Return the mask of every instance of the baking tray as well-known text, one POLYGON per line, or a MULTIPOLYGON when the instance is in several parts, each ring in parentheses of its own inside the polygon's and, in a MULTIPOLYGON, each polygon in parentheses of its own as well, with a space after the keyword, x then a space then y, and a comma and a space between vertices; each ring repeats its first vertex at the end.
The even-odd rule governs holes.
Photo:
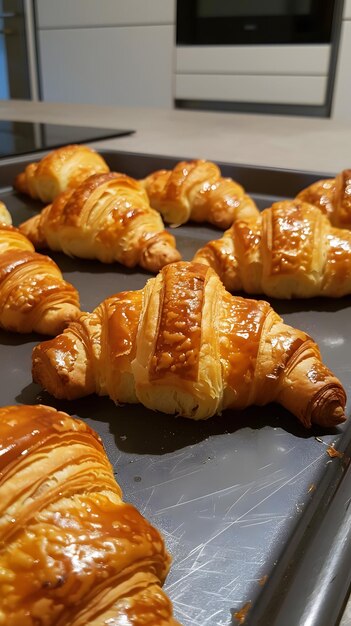
MULTIPOLYGON (((125 497, 160 529, 173 556, 173 563, 165 587, 173 602, 176 616, 184 626, 224 626, 241 624, 263 626, 332 626, 338 622, 349 590, 351 577, 349 532, 351 517, 351 473, 348 469, 351 433, 351 423, 335 429, 306 431, 289 413, 279 406, 253 407, 241 412, 228 411, 207 421, 198 422, 155 413, 140 406, 116 407, 110 400, 93 396, 74 402, 57 402, 31 381, 31 350, 42 338, 37 335, 21 336, 0 331, 1 404, 44 403, 62 409, 87 421, 101 436, 125 497), (341 452, 339 456, 329 457, 331 445, 341 452)), ((288 323, 306 330, 319 343, 324 360, 340 379, 351 398, 351 297, 336 300, 320 299, 287 301, 271 300, 272 304, 288 323)), ((56 252, 53 256, 66 277, 80 290, 82 309, 91 310, 104 298, 120 290, 142 288, 150 274, 141 270, 131 271, 117 264, 107 265, 70 258, 56 252)), ((240 181, 262 209, 277 198, 292 197, 302 188, 326 175, 224 164, 220 164, 223 174, 240 181)), ((31 160, 31 156, 0 161, 0 198, 7 204, 16 225, 43 206, 12 191, 10 185, 16 174, 31 160)), ((139 178, 160 167, 171 167, 180 159, 99 150, 111 168, 139 178)), ((207 240, 221 235, 220 231, 206 226, 186 225, 173 231, 184 258, 190 260, 195 250, 207 240)))

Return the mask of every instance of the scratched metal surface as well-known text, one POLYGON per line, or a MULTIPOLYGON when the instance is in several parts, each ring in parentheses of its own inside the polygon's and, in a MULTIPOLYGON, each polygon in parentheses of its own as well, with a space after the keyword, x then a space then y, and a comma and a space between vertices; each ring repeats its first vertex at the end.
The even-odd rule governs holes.
MULTIPOLYGON (((297 526, 303 524, 307 511, 321 496, 322 485, 330 483, 342 472, 342 459, 328 457, 327 448, 331 443, 342 450, 349 444, 350 426, 329 431, 306 432, 290 414, 274 404, 263 408, 253 407, 243 412, 228 412, 202 423, 153 413, 139 406, 115 407, 111 401, 93 396, 76 402, 57 402, 31 382, 31 350, 41 337, 32 335, 24 337, 0 332, 1 394, 2 404, 42 402, 65 410, 85 420, 100 433, 126 498, 141 510, 162 532, 174 560, 165 587, 173 602, 176 616, 184 626, 224 626, 241 623, 237 612, 244 607, 250 609, 265 589, 264 583, 270 576, 289 543, 297 526)), ((333 301, 319 299, 289 302, 272 301, 273 305, 288 323, 304 329, 318 341, 325 361, 341 380, 351 398, 350 354, 351 348, 350 323, 351 297, 333 301)), ((141 271, 131 272, 117 265, 107 266, 54 254, 65 276, 80 290, 82 309, 91 310, 105 297, 120 290, 142 288, 149 275, 141 271)), ((212 228, 187 225, 174 231, 184 258, 189 259, 200 243, 221 234, 212 228)), ((32 214, 40 205, 17 195, 5 188, 6 170, 0 165, 1 200, 6 202, 16 224, 32 214)), ((119 171, 125 158, 125 170, 137 177, 145 174, 150 160, 109 154, 107 159, 119 171)), ((269 181, 261 173, 263 193, 254 195, 261 207, 268 205, 273 194, 281 196, 281 175, 268 196, 269 181)), ((258 191, 255 172, 251 171, 245 184, 248 191, 258 191)), ((6 172, 8 177, 22 167, 18 159, 15 166, 6 172)), ((292 193, 293 180, 285 187, 292 193)))

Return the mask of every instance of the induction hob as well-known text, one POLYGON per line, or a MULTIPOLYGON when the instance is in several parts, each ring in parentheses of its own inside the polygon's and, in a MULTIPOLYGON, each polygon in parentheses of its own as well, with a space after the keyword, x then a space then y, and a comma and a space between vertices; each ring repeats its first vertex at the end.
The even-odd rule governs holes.
POLYGON ((105 129, 101 128, 61 125, 42 123, 23 122, 15 121, 0 121, 0 157, 8 157, 54 149, 60 146, 69 144, 84 143, 105 139, 118 137, 133 134, 134 130, 111 128, 105 129))

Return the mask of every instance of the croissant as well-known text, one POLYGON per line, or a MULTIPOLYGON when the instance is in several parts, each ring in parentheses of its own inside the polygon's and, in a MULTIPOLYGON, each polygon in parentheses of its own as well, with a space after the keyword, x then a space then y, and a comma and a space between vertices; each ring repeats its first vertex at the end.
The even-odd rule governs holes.
POLYGON ((323 213, 327 215, 331 223, 337 227, 351 229, 351 169, 345 169, 334 178, 321 180, 314 183, 299 193, 297 198, 301 200, 312 204, 318 207, 323 213))
POLYGON ((57 398, 73 399, 93 393, 107 395, 117 403, 141 403, 148 408, 195 419, 205 419, 228 408, 241 409, 253 404, 263 405, 275 401, 287 408, 308 428, 312 422, 325 426, 335 425, 344 421, 345 393, 340 383, 322 362, 318 346, 308 335, 285 324, 267 302, 250 300, 232 296, 224 287, 214 270, 203 264, 179 262, 167 266, 141 290, 120 293, 105 300, 90 314, 83 314, 60 335, 35 347, 33 353, 33 379, 57 398))
POLYGON ((80 314, 78 293, 72 285, 64 280, 60 270, 53 260, 35 252, 32 244, 20 231, 9 224, 0 223, 0 325, 3 329, 23 333, 36 332, 53 335, 61 332, 68 322, 74 319, 80 314))
POLYGON ((191 220, 197 222, 208 222, 222 229, 228 228, 234 220, 257 215, 258 210, 254 202, 244 191, 241 185, 229 178, 223 178, 218 166, 211 162, 203 160, 194 160, 190 162, 180 162, 170 171, 164 170, 156 171, 141 181, 148 195, 151 206, 161 213, 165 221, 176 226, 191 220))
POLYGON ((299 200, 278 202, 262 212, 257 219, 235 222, 230 229, 225 232, 222 238, 208 243, 195 254, 194 260, 211 266, 217 273, 229 291, 243 290, 248 293, 263 293, 269 296, 279 298, 307 298, 317 296, 339 297, 351 293, 351 231, 332 227, 328 219, 315 207, 299 200))
POLYGON ((180 260, 180 253, 176 250, 174 237, 166 231, 159 213, 150 207, 145 191, 137 181, 123 174, 115 173, 92 175, 77 188, 59 195, 52 204, 48 206, 41 212, 20 225, 20 230, 32 241, 36 248, 48 247, 77 257, 97 259, 105 263, 117 261, 128 267, 133 267, 139 264, 148 271, 157 272, 164 264, 180 260))
POLYGON ((170 566, 170 558, 159 533, 132 505, 125 503, 98 435, 84 423, 50 407, 39 406, 11 406, 0 409, 0 530, 1 544, 0 567, 0 609, 1 623, 8 626, 101 626, 109 624, 143 626, 181 626, 173 619, 171 603, 161 588, 170 566))
POLYGON ((10 214, 5 205, 1 200, 0 203, 0 224, 4 224, 11 225, 12 223, 12 219, 10 214))
POLYGON ((53 201, 59 193, 75 187, 87 178, 93 174, 109 172, 109 168, 102 157, 93 150, 87 146, 81 145, 68 145, 60 148, 51 152, 47 155, 38 163, 31 163, 26 167, 24 172, 20 173, 16 178, 14 182, 14 188, 20 192, 28 195, 35 199, 39 199, 43 202, 48 203, 53 201))

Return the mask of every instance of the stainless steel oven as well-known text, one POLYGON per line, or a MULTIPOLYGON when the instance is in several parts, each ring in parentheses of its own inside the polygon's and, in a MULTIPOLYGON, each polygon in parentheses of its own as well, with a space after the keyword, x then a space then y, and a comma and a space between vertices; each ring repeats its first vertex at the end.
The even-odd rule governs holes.
POLYGON ((330 114, 332 90, 335 70, 343 4, 343 0, 177 0, 176 62, 175 102, 178 107, 326 116, 330 114))
POLYGON ((185 45, 216 45, 239 44, 282 44, 327 43, 331 41, 333 15, 336 0, 177 0, 177 43, 185 45))

